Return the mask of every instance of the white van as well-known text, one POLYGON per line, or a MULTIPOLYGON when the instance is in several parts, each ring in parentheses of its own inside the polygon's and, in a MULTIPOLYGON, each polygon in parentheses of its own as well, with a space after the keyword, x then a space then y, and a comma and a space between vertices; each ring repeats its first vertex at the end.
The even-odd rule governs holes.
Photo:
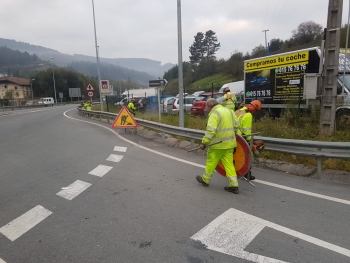
POLYGON ((47 97, 43 98, 40 98, 38 102, 38 104, 44 104, 45 106, 45 107, 49 105, 52 106, 54 105, 54 99, 51 97, 47 97))
POLYGON ((230 92, 233 93, 237 93, 244 92, 244 81, 237 81, 235 82, 227 83, 222 86, 219 91, 219 92, 223 92, 225 88, 225 87, 229 87, 230 88, 230 92))

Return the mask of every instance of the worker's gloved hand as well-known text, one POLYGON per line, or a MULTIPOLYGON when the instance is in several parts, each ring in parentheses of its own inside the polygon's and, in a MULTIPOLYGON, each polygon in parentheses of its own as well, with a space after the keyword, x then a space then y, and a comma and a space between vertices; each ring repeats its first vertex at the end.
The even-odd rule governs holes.
POLYGON ((206 147, 207 146, 203 144, 199 144, 201 145, 199 146, 201 150, 204 150, 206 147))

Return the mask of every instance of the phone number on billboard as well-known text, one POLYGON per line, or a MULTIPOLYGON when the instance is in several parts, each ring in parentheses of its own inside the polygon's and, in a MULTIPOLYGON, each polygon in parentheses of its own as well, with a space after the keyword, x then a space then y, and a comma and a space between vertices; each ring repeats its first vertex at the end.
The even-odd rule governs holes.
POLYGON ((255 91, 247 92, 246 96, 249 97, 258 97, 271 96, 271 91, 269 90, 260 90, 262 91, 258 90, 260 91, 255 91))
POLYGON ((291 72, 297 71, 306 70, 306 64, 301 64, 299 65, 294 65, 285 67, 277 68, 275 70, 276 73, 280 73, 291 72))

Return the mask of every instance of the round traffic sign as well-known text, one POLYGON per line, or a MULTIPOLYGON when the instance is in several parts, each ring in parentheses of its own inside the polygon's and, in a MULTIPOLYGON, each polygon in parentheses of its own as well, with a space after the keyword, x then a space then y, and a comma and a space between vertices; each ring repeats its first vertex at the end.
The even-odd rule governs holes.
POLYGON ((88 94, 88 97, 92 98, 94 96, 94 92, 92 91, 88 91, 87 96, 88 94))

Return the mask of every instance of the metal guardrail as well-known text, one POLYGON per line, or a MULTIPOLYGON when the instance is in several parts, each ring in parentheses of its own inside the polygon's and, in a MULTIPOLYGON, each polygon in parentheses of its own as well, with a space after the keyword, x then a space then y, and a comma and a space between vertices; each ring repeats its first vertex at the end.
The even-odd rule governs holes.
MULTIPOLYGON (((286 139, 274 138, 258 136, 254 136, 254 139, 263 140, 265 144, 265 150, 275 152, 300 156, 313 157, 317 159, 317 175, 320 180, 322 173, 322 160, 325 158, 331 158, 350 159, 350 142, 325 142, 321 141, 299 140, 286 139)), ((149 128, 157 130, 161 132, 163 141, 165 140, 165 133, 183 137, 190 139, 191 147, 194 148, 194 140, 201 140, 205 132, 202 130, 191 129, 178 127, 159 123, 136 118, 135 119, 139 125, 149 128)), ((102 117, 107 118, 108 123, 116 118, 118 114, 96 111, 87 111, 83 109, 78 109, 80 114, 87 116, 91 116, 102 118, 102 117)))

